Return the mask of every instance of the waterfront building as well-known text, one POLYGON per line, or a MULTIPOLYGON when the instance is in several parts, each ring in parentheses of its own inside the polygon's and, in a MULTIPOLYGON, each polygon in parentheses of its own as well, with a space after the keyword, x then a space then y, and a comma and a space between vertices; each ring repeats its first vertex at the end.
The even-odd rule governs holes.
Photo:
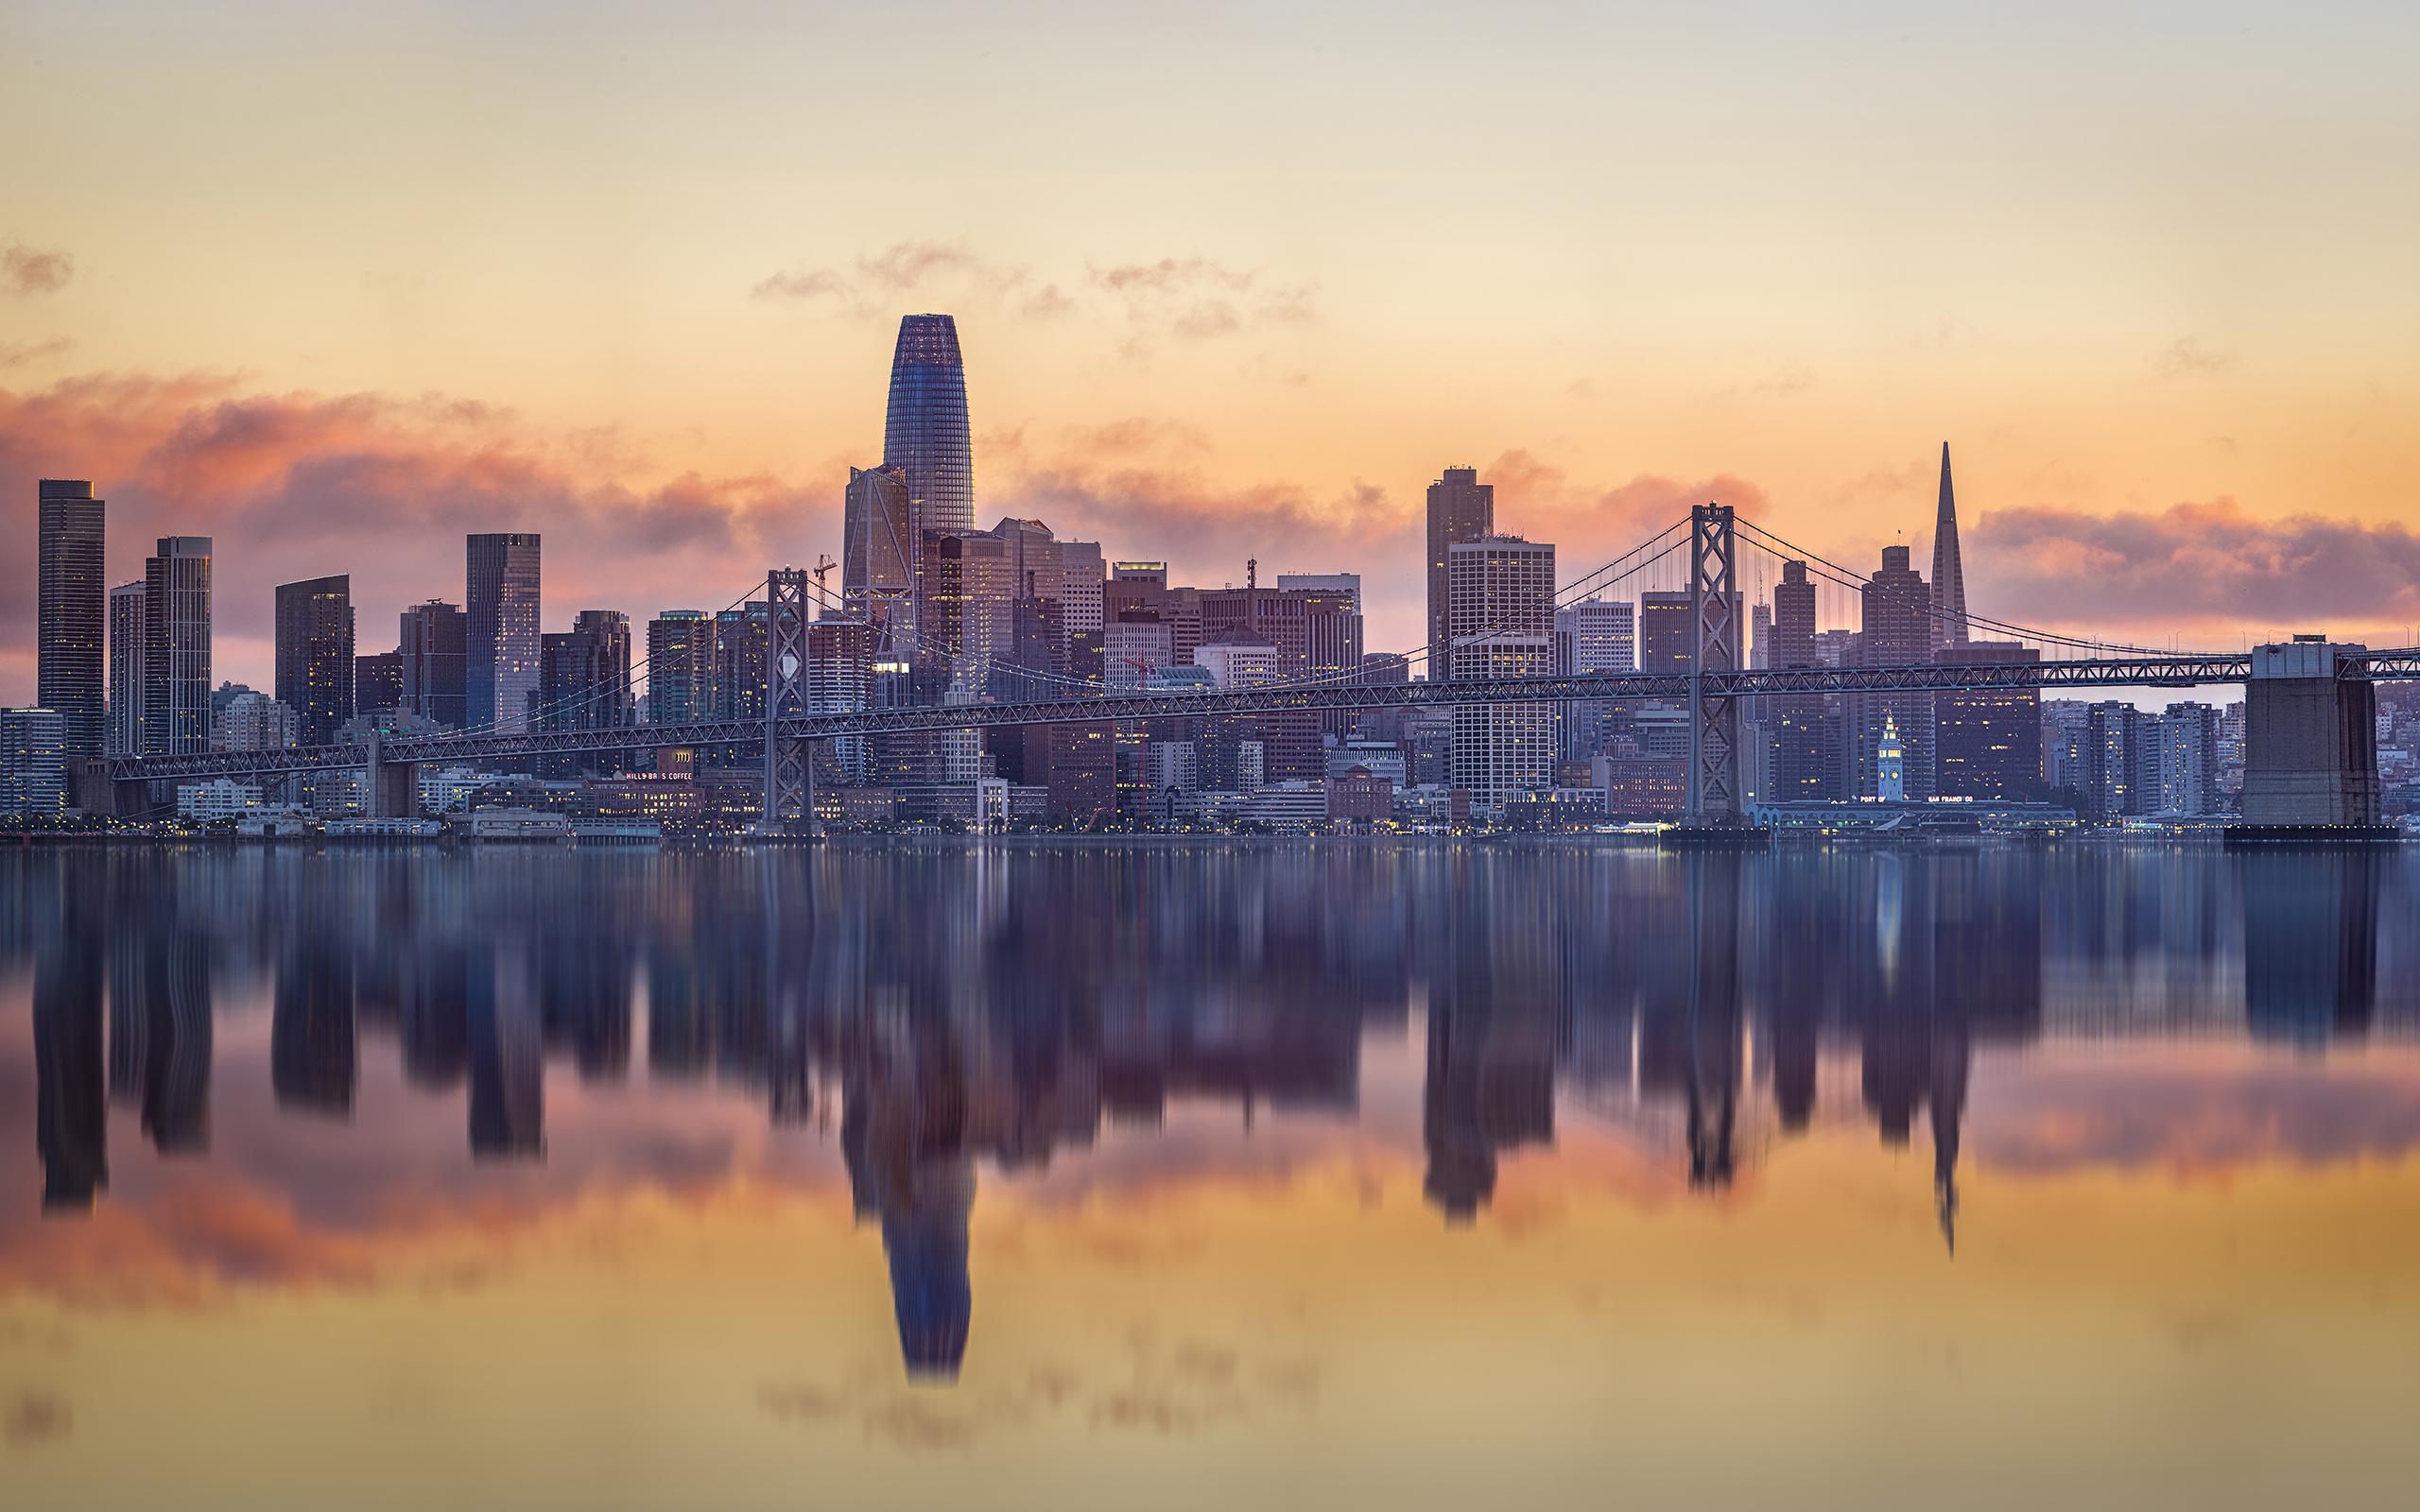
POLYGON ((466 538, 465 730, 513 733, 525 730, 532 699, 541 685, 541 536, 536 533, 473 533, 466 538))
MULTIPOLYGON (((1547 676, 1552 671, 1555 547, 1516 537, 1492 535, 1448 548, 1450 662, 1455 679, 1547 676)), ((1474 811, 1492 816, 1515 795, 1551 786, 1556 754, 1553 704, 1460 704, 1453 709, 1452 785, 1469 790, 1474 811)))
POLYGON ((166 537, 158 539, 155 555, 147 559, 145 585, 144 677, 144 754, 154 756, 195 754, 207 750, 210 738, 210 688, 212 643, 212 540, 207 537, 166 537))
POLYGON ((0 709, 0 816, 58 819, 63 816, 67 804, 67 762, 64 718, 56 711, 39 707, 0 709))
MULTIPOLYGON (((1993 800, 2018 800, 2034 799, 2043 777, 2042 706, 2038 688, 1989 688, 1945 691, 1934 695, 1937 796, 1993 800)), ((2039 650, 2016 643, 1966 641, 1946 644, 1935 655, 1944 664, 2031 663, 2040 661, 2039 650)))
POLYGON ((2162 812, 2189 816, 2217 814, 2225 808, 2221 782, 2221 713, 2211 704, 2179 700, 2158 716, 2157 730, 2161 767, 2161 784, 2157 808, 2162 812))
POLYGON ((136 756, 142 753, 145 610, 145 584, 139 580, 116 587, 110 591, 108 612, 109 657, 108 662, 109 692, 107 754, 113 756, 136 756))
POLYGON ((280 585, 275 590, 275 687, 277 699, 294 710, 300 722, 302 745, 324 745, 354 711, 354 626, 348 576, 337 575, 280 585))
POLYGON ((435 598, 401 611, 399 653, 403 668, 402 710, 450 729, 464 729, 467 714, 467 619, 461 608, 435 598))
POLYGON ((1451 547, 1490 537, 1494 531, 1494 486, 1478 483, 1475 468, 1448 468, 1429 486, 1426 493, 1427 607, 1426 676, 1429 680, 1443 680, 1453 676, 1450 650, 1452 636, 1451 547))
POLYGON ((237 819, 262 807, 264 790, 259 784, 239 782, 226 778, 219 778, 209 782, 184 784, 177 788, 177 811, 180 818, 197 822, 209 822, 237 819))
POLYGON ((38 481, 37 597, 37 704, 60 716, 65 758, 72 762, 100 757, 107 742, 104 658, 106 627, 105 505, 86 480, 42 479, 38 481))

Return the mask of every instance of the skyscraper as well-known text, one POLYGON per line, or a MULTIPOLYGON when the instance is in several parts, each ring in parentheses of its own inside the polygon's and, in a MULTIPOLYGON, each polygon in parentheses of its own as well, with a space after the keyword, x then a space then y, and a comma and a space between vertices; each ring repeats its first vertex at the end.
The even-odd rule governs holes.
POLYGON ((456 730, 463 727, 466 714, 466 617, 459 607, 434 599, 403 610, 400 620, 400 651, 403 661, 402 710, 456 730))
POLYGON ((56 711, 41 708, 0 708, 0 815, 56 819, 63 816, 68 783, 63 747, 63 721, 56 711))
POLYGON ((540 684, 541 540, 537 533, 470 534, 466 543, 466 603, 465 729, 510 733, 525 730, 529 700, 540 684))
POLYGON ((530 697, 524 716, 528 727, 544 730, 619 729, 634 722, 629 618, 619 610, 591 610, 578 613, 572 631, 541 636, 541 682, 530 697))
POLYGON ((1443 680, 1452 677, 1450 554, 1452 545, 1478 541, 1494 533, 1493 486, 1478 483, 1474 468, 1447 468, 1428 489, 1426 498, 1427 568, 1427 676, 1430 680, 1443 680))
MULTIPOLYGON (((1453 679, 1538 677, 1552 673, 1556 550, 1551 544, 1493 535, 1449 546, 1450 643, 1453 679)), ((1556 754, 1554 706, 1548 703, 1456 705, 1453 710, 1452 785, 1469 790, 1474 811, 1497 812, 1513 796, 1552 786, 1556 754)))
POLYGON ((1948 442, 1943 442, 1931 584, 1934 648, 1948 644, 1963 644, 1969 640, 1962 570, 1953 492, 1948 442))
POLYGON ((101 756, 105 742, 104 650, 105 633, 105 507, 89 481, 44 479, 38 483, 38 703, 60 715, 64 756, 68 763, 101 756))
MULTIPOLYGON (((1879 747, 1885 723, 1892 723, 1903 747, 1906 794, 1911 799, 1927 799, 1936 796, 1933 695, 1923 693, 1863 693, 1849 696, 1848 757, 1853 797, 1873 797, 1877 792, 1879 747)), ((1857 644, 1861 666, 1922 665, 1932 658, 1931 593, 1924 578, 1911 569, 1908 546, 1893 545, 1883 549, 1881 566, 1862 588, 1862 627, 1857 644)))
MULTIPOLYGON (((1999 800, 2028 799, 2036 797, 2043 778, 2043 715, 2039 689, 2009 687, 1945 691, 1935 694, 1935 785, 1938 796, 1999 800)), ((1945 646, 1936 655, 1941 662, 1961 664, 2037 662, 2040 651, 2016 643, 1985 641, 1945 646)))
POLYGON ((143 703, 145 611, 145 584, 139 580, 112 589, 109 597, 109 718, 108 753, 114 756, 141 755, 143 737, 143 703))
POLYGON ((883 468, 896 471, 906 487, 908 571, 919 607, 924 597, 923 555, 931 534, 972 530, 975 523, 970 424, 962 357, 952 316, 925 314, 903 317, 895 346, 886 421, 883 468))
POLYGON ((843 607, 850 617, 862 619, 902 637, 911 625, 914 590, 912 567, 916 547, 914 512, 904 471, 896 466, 874 469, 852 469, 844 499, 844 534, 842 566, 843 607))
POLYGON ((395 713, 403 708, 403 659, 399 651, 356 655, 354 662, 354 707, 356 714, 379 714, 395 713))
POLYGON ((146 563, 143 700, 144 754, 164 756, 206 752, 210 747, 212 619, 212 540, 207 537, 169 537, 158 539, 156 552, 146 563))
POLYGON ((1817 665, 1815 639, 1817 633, 1816 591, 1803 559, 1784 562, 1782 581, 1774 588, 1772 640, 1766 663, 1772 669, 1817 665))
POLYGON ((355 635, 348 576, 338 575, 281 585, 276 589, 275 697, 297 712, 302 745, 330 744, 337 728, 353 716, 355 635))
POLYGON ((649 723, 679 724, 712 718, 715 713, 716 620, 701 610, 666 610, 648 624, 647 655, 649 723))

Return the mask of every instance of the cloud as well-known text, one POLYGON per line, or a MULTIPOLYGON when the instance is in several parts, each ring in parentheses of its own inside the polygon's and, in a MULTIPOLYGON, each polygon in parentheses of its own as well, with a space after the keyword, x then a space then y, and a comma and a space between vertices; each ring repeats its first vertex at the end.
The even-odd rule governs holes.
POLYGON ((802 273, 776 273, 758 283, 752 290, 752 297, 760 300, 785 300, 806 301, 828 298, 855 303, 855 290, 846 279, 831 269, 815 269, 802 273))
POLYGON ((56 337, 37 342, 0 342, 0 368, 9 368, 44 361, 62 355, 73 350, 75 343, 71 338, 56 337))
POLYGON ((2147 360, 2156 375, 2166 379, 2212 375, 2233 365, 2235 354, 2214 352, 2204 347, 2198 337, 2187 335, 2150 354, 2147 360))
POLYGON ((1125 350, 1130 356, 1146 356, 1157 340, 1167 337, 1192 342, 1211 340, 1256 328, 1308 323, 1316 319, 1315 284, 1270 285, 1258 270, 1235 268, 1209 257, 1194 256, 1090 268, 1090 284, 1117 300, 1130 329, 1125 350))
POLYGON ((959 298, 982 298, 1028 318, 1049 319, 1067 312, 1071 305, 1056 284, 1038 284, 1034 273, 1022 266, 990 263, 960 243, 909 239, 856 258, 850 267, 825 266, 772 274, 752 287, 755 300, 826 304, 858 318, 872 318, 889 309, 898 296, 943 286, 959 298))
POLYGON ((69 252, 39 250, 11 241, 0 245, 0 289, 20 297, 59 292, 66 286, 74 275, 74 258, 69 252))
POLYGON ((2180 503, 2163 511, 2095 515, 2047 507, 1986 511, 1964 534, 1970 600, 1982 611, 2021 623, 2169 627, 2184 622, 2263 630, 2284 627, 2360 628, 2343 623, 2349 614, 2362 614, 2370 624, 2406 624, 2420 616, 2420 537, 2402 523, 2374 524, 2306 514, 2278 519, 2256 519, 2228 497, 2205 503, 2180 503))
MULTIPOLYGON (((550 625, 579 607, 619 607, 640 618, 669 603, 716 609, 745 587, 736 574, 764 560, 798 557, 835 506, 827 492, 768 474, 652 476, 644 451, 615 432, 546 433, 501 407, 454 396, 247 392, 231 377, 207 373, 178 376, 87 375, 24 391, 0 388, 0 529, 29 538, 37 477, 91 476, 109 502, 112 580, 134 576, 150 537, 204 532, 216 539, 218 677, 255 680, 268 670, 229 659, 235 642, 268 638, 275 583, 332 572, 354 571, 362 646, 376 649, 402 605, 431 594, 459 596, 463 532, 521 527, 547 532, 546 595, 550 625)), ((33 590, 30 574, 0 576, 0 644, 30 644, 33 590)))

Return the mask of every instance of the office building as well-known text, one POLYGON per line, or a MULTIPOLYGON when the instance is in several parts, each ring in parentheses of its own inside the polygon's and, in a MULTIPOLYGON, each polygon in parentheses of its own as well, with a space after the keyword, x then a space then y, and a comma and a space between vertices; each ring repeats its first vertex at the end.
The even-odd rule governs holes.
POLYGON ((1063 540, 1058 543, 1061 573, 1060 598, 1066 633, 1070 636, 1088 633, 1098 634, 1103 627, 1103 590, 1107 567, 1099 542, 1063 540))
MULTIPOLYGON (((1903 747, 1906 794, 1911 799, 1928 799, 1936 795, 1933 694, 1927 692, 1855 694, 1845 699, 1848 716, 1846 765, 1851 777, 1852 797, 1877 796, 1879 747, 1885 722, 1893 725, 1903 747)), ((1924 578, 1910 568, 1908 546, 1884 547, 1881 566, 1862 587, 1862 625, 1857 644, 1858 664, 1871 666, 1916 665, 1930 662, 1933 653, 1931 596, 1924 578)))
POLYGON ((918 622, 922 658, 918 676, 929 693, 977 698, 987 696, 994 666, 1006 662, 1014 640, 1014 609, 1009 543, 996 536, 975 530, 926 531, 923 541, 918 622))
MULTIPOLYGON (((2031 800, 2037 797, 2042 779, 2042 707, 2038 688, 1987 688, 1945 691, 1934 695, 1936 786, 1938 796, 2002 801, 2031 800)), ((2039 650, 2012 642, 1963 642, 1945 645, 1936 655, 1945 663, 1970 665, 2039 662, 2039 650)))
POLYGON ((1426 493, 1427 606, 1427 679, 1440 681, 1453 675, 1449 647, 1452 636, 1450 567, 1452 546, 1489 538, 1494 532, 1493 485, 1479 484, 1474 468, 1446 468, 1426 493))
POLYGON ((541 537, 536 533, 471 534, 466 540, 465 730, 514 733, 525 730, 532 697, 539 692, 541 674, 541 537))
POLYGON ((109 594, 109 689, 107 754, 113 756, 137 756, 143 749, 143 712, 145 609, 145 584, 140 580, 113 588, 109 594))
POLYGON ((1965 645, 1969 637, 1959 536, 1953 491, 1948 443, 1945 441, 1942 447, 1931 587, 1932 627, 1935 648, 1965 645))
MULTIPOLYGON (((1640 595, 1636 627, 1639 669, 1642 673, 1685 675, 1695 667, 1696 631, 1690 593, 1685 591, 1648 591, 1640 595)), ((1743 644, 1749 631, 1742 597, 1736 592, 1732 596, 1733 622, 1743 644)), ((1746 644, 1736 646, 1735 663, 1745 666, 1746 644)))
POLYGON ((89 481, 44 479, 38 481, 37 601, 37 702, 59 716, 67 761, 90 760, 103 754, 107 737, 105 690, 105 505, 89 481))
POLYGON ((301 724, 302 745, 326 745, 354 713, 354 627, 348 576, 337 575, 277 586, 275 593, 275 687, 277 699, 294 710, 301 724))
POLYGON ((896 340, 887 407, 883 467, 898 473, 906 494, 909 581, 913 586, 911 614, 921 614, 926 604, 923 557, 929 535, 971 531, 975 524, 970 425, 963 363, 954 320, 949 315, 925 314, 903 317, 896 340))
POLYGON ((715 717, 716 618, 700 610, 668 610, 649 621, 647 633, 648 703, 648 723, 663 725, 690 723, 715 717))
POLYGON ((144 680, 144 753, 155 757, 206 752, 211 738, 212 541, 208 537, 160 537, 155 555, 147 559, 145 583, 144 680))
POLYGON ((434 599, 403 610, 400 619, 400 647, 403 668, 402 710, 449 729, 463 729, 467 716, 467 621, 461 608, 434 599))
POLYGON ((2088 705, 2083 729, 2079 788, 2083 812, 2104 821, 2153 812, 2159 803, 2161 763, 2157 718, 2129 702, 2111 700, 2088 705))
POLYGON ((66 809, 67 775, 64 718, 56 711, 38 707, 0 709, 0 816, 20 818, 62 819, 66 809))
POLYGON ((916 541, 915 512, 904 470, 896 466, 852 470, 844 499, 841 611, 848 617, 905 632, 912 626, 916 541))
POLYGON ((1816 647, 1817 626, 1816 589, 1802 559, 1783 563, 1783 579, 1773 590, 1771 634, 1765 664, 1774 669, 1818 665, 1816 647))
MULTIPOLYGON (((1556 551, 1551 544, 1492 535, 1448 547, 1448 642, 1454 679, 1547 676, 1552 671, 1556 551)), ((1517 795, 1551 787, 1557 752, 1553 704, 1458 705, 1453 710, 1452 786, 1468 790, 1474 813, 1494 815, 1517 795)))

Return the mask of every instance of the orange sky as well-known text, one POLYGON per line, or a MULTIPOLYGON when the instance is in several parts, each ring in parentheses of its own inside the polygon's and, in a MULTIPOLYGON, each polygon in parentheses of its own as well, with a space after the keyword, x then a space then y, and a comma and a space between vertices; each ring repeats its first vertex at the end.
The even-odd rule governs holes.
MULTIPOLYGON (((877 457, 890 332, 905 310, 956 312, 969 355, 979 516, 1027 513, 1213 584, 1264 571, 1360 569, 1370 580, 1373 648, 1416 642, 1419 492, 1443 465, 1472 462, 1500 480, 1498 518, 1593 567, 1693 500, 1719 494, 1803 542, 1860 566, 1901 532, 1924 552, 1939 442, 1955 445, 1976 609, 2073 630, 2213 645, 2313 627, 2410 644, 2420 605, 2408 483, 2420 460, 2420 108, 2405 71, 2420 37, 2395 8, 2032 8, 2003 22, 1919 6, 1747 7, 1720 18, 1655 8, 1238 7, 1165 17, 1122 8, 392 7, 371 18, 278 7, 99 4, 0 12, 0 529, 30 542, 33 478, 90 475, 112 501, 112 575, 130 578, 152 534, 220 538, 219 672, 263 681, 271 584, 352 571, 368 649, 405 601, 459 593, 463 529, 545 529, 549 627, 581 608, 717 607, 767 564, 833 551, 844 468, 877 457)), ((30 694, 31 552, 0 580, 0 699, 30 694)))

